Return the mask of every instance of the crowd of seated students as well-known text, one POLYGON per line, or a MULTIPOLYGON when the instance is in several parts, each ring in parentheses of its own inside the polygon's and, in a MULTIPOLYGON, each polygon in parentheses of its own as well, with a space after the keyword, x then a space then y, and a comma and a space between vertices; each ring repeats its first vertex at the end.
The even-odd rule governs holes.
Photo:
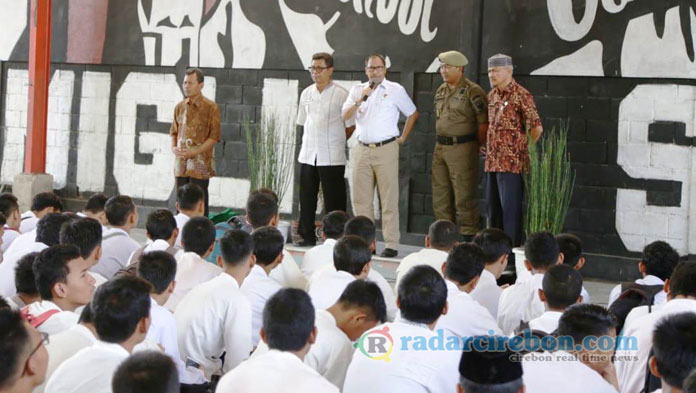
POLYGON ((498 285, 509 261, 513 242, 502 231, 490 228, 479 232, 471 242, 459 242, 456 224, 441 219, 431 224, 422 250, 405 257, 397 267, 394 286, 373 265, 376 237, 375 222, 364 216, 350 217, 345 211, 330 212, 323 217, 323 243, 307 250, 300 261, 291 255, 278 228, 278 198, 271 190, 261 189, 249 193, 244 217, 250 226, 227 231, 216 240, 216 225, 203 214, 204 194, 198 185, 188 183, 177 191, 177 212, 155 208, 145 218, 147 242, 142 245, 131 236, 139 220, 138 209, 130 197, 94 194, 80 213, 69 213, 54 193, 36 194, 26 213, 20 213, 19 202, 11 193, 0 194, 0 222, 3 226, 0 287, 0 392, 70 393, 273 392, 564 392, 696 392, 696 263, 686 261, 665 241, 647 244, 637 265, 638 281, 616 285, 604 305, 591 303, 580 272, 586 261, 581 239, 571 234, 533 233, 524 244, 525 273, 512 284, 498 285), (509 344, 517 338, 529 344, 534 336, 546 344, 568 338, 580 345, 515 349, 509 344), (494 339, 509 343, 500 348, 493 346, 494 339))

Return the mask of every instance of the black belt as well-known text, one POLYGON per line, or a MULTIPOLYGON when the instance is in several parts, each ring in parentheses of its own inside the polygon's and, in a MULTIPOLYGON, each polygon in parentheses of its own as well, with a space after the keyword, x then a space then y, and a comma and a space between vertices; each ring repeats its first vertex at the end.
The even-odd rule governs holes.
POLYGON ((394 141, 398 138, 394 137, 393 137, 388 139, 387 139, 380 142, 372 143, 366 143, 359 141, 360 144, 367 147, 373 148, 382 146, 394 141))
POLYGON ((450 145, 463 144, 476 141, 477 139, 476 134, 466 135, 462 136, 452 137, 437 135, 436 138, 437 143, 444 145, 450 145))

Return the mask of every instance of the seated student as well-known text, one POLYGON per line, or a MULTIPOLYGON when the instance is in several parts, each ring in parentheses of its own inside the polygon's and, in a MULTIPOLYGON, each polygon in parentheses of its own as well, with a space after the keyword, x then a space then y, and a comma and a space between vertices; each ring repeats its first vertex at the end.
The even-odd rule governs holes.
MULTIPOLYGON (((578 271, 581 270, 584 265, 586 260, 582 250, 582 243, 579 237, 572 234, 563 233, 556 236, 556 239, 559 245, 559 250, 563 260, 563 264, 568 265, 578 271)), ((583 285, 581 292, 581 296, 583 297, 582 303, 590 305, 591 301, 589 294, 583 285)))
POLYGON ((9 297, 16 294, 16 289, 14 283, 14 269, 17 263, 23 256, 33 252, 39 252, 50 246, 59 244, 59 234, 61 226, 71 219, 68 215, 54 213, 50 213, 43 216, 37 225, 35 232, 21 235, 13 243, 4 256, 3 261, 0 265, 0 294, 9 297), (32 236, 30 241, 25 235, 26 235, 32 236))
POLYGON ((262 323, 263 308, 270 297, 283 287, 269 276, 272 270, 282 263, 283 259, 283 252, 284 239, 281 233, 274 227, 261 227, 252 232, 252 237, 254 241, 254 250, 255 264, 241 286, 241 290, 250 302, 252 313, 252 343, 254 347, 259 343, 260 337, 259 333, 262 323))
POLYGON ((150 285, 142 279, 129 276, 124 276, 107 282, 98 288, 91 304, 92 320, 99 339, 91 346, 81 350, 58 366, 46 384, 45 393, 85 393, 110 392, 112 378, 117 368, 131 353, 134 347, 145 339, 150 323, 150 285))
POLYGON ((662 389, 655 392, 681 392, 685 381, 691 370, 696 367, 696 328, 696 313, 682 313, 663 318, 656 326, 653 335, 653 355, 649 360, 649 367, 652 374, 661 379, 662 389))
POLYGON ((180 393, 180 388, 177 368, 172 359, 165 355, 152 351, 146 351, 133 354, 122 363, 119 366, 114 374, 111 387, 113 393, 180 393))
POLYGON ((22 309, 22 313, 28 317, 31 324, 40 331, 52 335, 56 334, 68 329, 77 324, 79 317, 74 311, 79 307, 86 305, 91 300, 95 287, 93 278, 88 274, 89 265, 81 256, 78 248, 70 245, 56 245, 48 248, 39 254, 33 264, 33 270, 37 288, 41 297, 41 301, 35 302, 22 309))
MULTIPOLYGON (((81 313, 77 324, 62 332, 51 336, 49 343, 45 345, 48 352, 49 358, 45 382, 49 380, 54 371, 66 360, 81 350, 90 346, 97 341, 96 331, 92 322, 92 313, 90 304, 86 304, 81 313)), ((33 393, 43 393, 45 390, 45 383, 43 383, 35 389, 33 393)))
POLYGON ((216 392, 220 393, 283 392, 291 393, 300 392, 338 393, 340 391, 310 367, 303 362, 316 338, 317 332, 315 325, 315 311, 307 294, 301 290, 289 288, 279 291, 269 299, 264 310, 261 338, 268 344, 270 351, 245 362, 223 376, 218 384, 216 392))
POLYGON ((499 351, 501 352, 479 350, 472 346, 471 350, 463 351, 459 365, 460 379, 457 389, 458 393, 525 393, 525 388, 523 378, 523 371, 520 362, 511 360, 512 352, 499 351))
POLYGON ((542 288, 544 273, 552 266, 559 263, 559 247, 553 235, 547 232, 540 232, 530 235, 525 244, 525 266, 531 272, 532 276, 505 289, 501 294, 498 311, 498 324, 505 335, 510 335, 523 322, 528 322, 544 313, 545 308, 538 295, 538 289, 542 288))
MULTIPOLYGON (((252 350, 251 335, 252 318, 251 307, 248 300, 241 291, 240 287, 254 265, 254 243, 250 234, 239 230, 230 230, 219 240, 221 253, 218 257, 218 263, 223 266, 223 272, 216 277, 193 288, 180 302, 174 315, 177 322, 178 342, 182 360, 191 361, 198 364, 208 380, 222 368, 223 373, 231 370, 248 357, 252 350), (225 353, 223 365, 221 357, 225 353)), ((184 246, 186 246, 186 226, 184 232, 184 246)))
POLYGON ((174 215, 178 231, 175 245, 179 247, 183 247, 182 242, 182 231, 184 226, 191 218, 198 217, 204 217, 205 207, 205 199, 203 190, 198 184, 189 183, 182 186, 177 189, 177 196, 176 209, 178 213, 175 217, 174 215))
POLYGON ((64 209, 63 203, 58 196, 51 192, 44 192, 35 195, 32 200, 30 210, 21 215, 20 233, 26 233, 32 231, 36 226, 40 219, 47 214, 52 213, 62 213, 64 209))
POLYGON ((442 266, 447 258, 447 255, 457 243, 458 235, 458 230, 455 224, 446 220, 438 220, 430 225, 428 233, 425 239, 425 247, 416 253, 412 253, 403 258, 397 267, 396 272, 395 292, 401 279, 413 266, 426 264, 432 267, 437 271, 441 271, 442 266))
POLYGON ((607 337, 612 343, 616 338, 616 320, 603 306, 580 304, 567 309, 559 320, 558 337, 569 336, 573 339, 572 349, 566 350, 565 346, 553 352, 533 353, 527 355, 523 358, 522 363, 525 384, 527 391, 541 393, 550 392, 578 393, 582 392, 605 393, 615 393, 619 389, 615 370, 611 360, 614 350, 613 344, 608 348, 602 348, 598 343, 603 337, 607 337), (588 337, 596 337, 595 345, 582 347, 588 337), (579 350, 573 347, 580 346, 579 350))
POLYGON ((102 256, 97 265, 92 268, 93 272, 98 273, 110 280, 117 272, 125 267, 131 254, 140 247, 139 243, 130 237, 130 231, 138 224, 138 211, 134 203, 130 197, 122 195, 111 197, 107 202, 105 206, 105 213, 109 223, 109 229, 103 232, 102 245, 102 256))
POLYGON ((650 351, 653 345, 653 334, 656 324, 670 315, 687 312, 696 313, 696 263, 690 262, 682 262, 677 265, 666 284, 667 300, 659 309, 639 318, 629 327, 624 328, 622 335, 637 341, 636 348, 617 348, 616 357, 616 368, 622 393, 639 392, 644 387, 650 351))
POLYGON ((348 214, 342 211, 332 211, 324 216, 322 220, 322 233, 323 243, 315 246, 305 252, 301 263, 300 268, 305 277, 310 278, 319 268, 332 264, 333 254, 333 248, 338 240, 343 236, 345 224, 349 219, 348 214))
POLYGON ((105 194, 101 193, 95 193, 89 197, 85 206, 82 212, 77 213, 80 217, 86 218, 84 217, 95 219, 105 228, 108 224, 108 220, 105 213, 104 209, 108 198, 105 194))
MULTIPOLYGON (((270 226, 277 227, 279 219, 279 212, 278 207, 279 201, 277 196, 273 191, 266 189, 260 189, 251 192, 248 198, 246 208, 246 219, 253 229, 259 228, 265 226, 270 226)), ((277 281, 283 287, 291 287, 301 289, 307 288, 307 281, 295 260, 289 252, 283 250, 285 262, 272 271, 270 277, 277 281)))
MULTIPOLYGON (((317 332, 316 338, 303 362, 308 365, 341 390, 344 384, 346 372, 354 351, 353 342, 358 340, 365 332, 386 321, 386 308, 382 294, 379 288, 375 283, 356 279, 347 286, 336 303, 326 310, 315 310, 315 321, 317 332)), ((269 351, 268 345, 262 340, 252 355, 252 359, 269 351)))
POLYGON ((452 392, 458 381, 457 365, 461 354, 457 351, 441 350, 426 343, 437 341, 438 334, 433 331, 440 316, 447 313, 447 286, 440 274, 428 265, 413 267, 400 282, 397 301, 401 316, 395 321, 382 324, 369 332, 377 337, 382 337, 387 333, 391 338, 393 345, 385 344, 370 349, 365 339, 355 352, 347 372, 343 389, 343 393, 359 393, 370 391, 385 393, 410 392, 452 392), (371 357, 381 357, 379 362, 371 357))
POLYGON ((147 215, 146 224, 146 235, 148 239, 148 243, 134 251, 129 258, 128 265, 136 261, 145 253, 156 251, 165 251, 175 257, 180 257, 184 250, 175 245, 179 230, 173 215, 169 210, 163 209, 156 209, 147 215))
POLYGON ((221 267, 211 264, 204 259, 213 252, 215 245, 215 227, 212 221, 206 217, 194 217, 185 224, 182 231, 182 241, 184 248, 184 253, 179 256, 175 280, 177 284, 173 292, 167 301, 164 306, 171 311, 175 311, 179 303, 190 290, 196 286, 219 276, 222 271, 221 267))
MULTIPOLYGON (((634 285, 638 285, 644 287, 651 287, 658 291, 654 296, 654 304, 660 304, 666 302, 666 293, 662 290, 660 290, 660 286, 664 286, 666 278, 668 278, 679 261, 679 254, 669 244, 663 241, 656 241, 647 245, 643 250, 641 259, 638 263, 638 269, 642 278, 635 280, 634 285)), ((612 289, 610 293, 607 307, 610 307, 623 291, 630 288, 632 284, 619 284, 612 289)))
POLYGON ((6 222, 3 226, 4 230, 2 238, 2 244, 1 249, 3 253, 6 252, 14 240, 22 234, 19 231, 21 223, 21 217, 17 198, 12 193, 2 193, 0 196, 0 213, 5 216, 6 222))
POLYGON ((0 393, 31 393, 33 389, 44 381, 48 359, 48 355, 44 344, 49 337, 41 334, 22 318, 19 312, 6 308, 0 307, 0 365, 0 393))
MULTIPOLYGON (((66 223, 61 227, 60 234, 60 244, 75 245, 80 251, 82 258, 88 262, 90 269, 94 267, 101 258, 102 252, 102 231, 103 227, 97 220, 90 218, 79 218, 66 223)), ((90 275, 94 278, 96 287, 106 282, 106 278, 98 273, 90 271, 90 275)))
POLYGON ((557 329, 559 320, 564 311, 569 307, 578 303, 582 303, 582 297, 581 293, 582 285, 582 277, 578 271, 567 265, 554 265, 544 275, 542 287, 539 291, 540 300, 545 304, 546 310, 541 316, 529 321, 529 329, 536 330, 549 334, 553 332, 557 329))
POLYGON ((483 250, 485 257, 485 267, 481 274, 480 279, 476 287, 470 294, 473 298, 488 310, 493 317, 497 319, 498 315, 498 308, 500 297, 503 289, 497 285, 497 281, 506 269, 508 262, 508 257, 512 249, 512 241, 502 230, 495 228, 489 228, 481 231, 474 236, 473 243, 477 245, 483 250))
POLYGON ((15 286, 18 293, 8 299, 19 309, 23 308, 28 305, 41 300, 36 284, 33 271, 33 264, 36 258, 39 254, 37 251, 26 255, 19 260, 15 269, 15 286))
POLYGON ((476 286, 483 270, 485 257, 482 250, 476 245, 469 243, 463 243, 456 246, 449 254, 445 264, 440 268, 444 275, 448 293, 447 297, 448 307, 448 313, 439 318, 436 329, 443 329, 446 337, 453 336, 461 338, 490 335, 502 335, 495 320, 486 309, 471 297, 470 293, 476 286))

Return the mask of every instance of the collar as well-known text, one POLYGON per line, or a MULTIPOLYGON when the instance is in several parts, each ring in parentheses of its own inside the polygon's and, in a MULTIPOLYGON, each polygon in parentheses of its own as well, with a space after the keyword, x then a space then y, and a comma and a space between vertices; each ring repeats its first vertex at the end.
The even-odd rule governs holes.
MULTIPOLYGON (((492 273, 484 268, 482 271, 480 281, 493 282, 497 285, 497 281, 492 273)), ((479 281, 479 286, 480 284, 480 282, 479 281)))
POLYGON ((495 90, 498 94, 502 95, 510 93, 514 90, 516 89, 517 83, 513 76, 510 83, 505 87, 501 89, 501 88, 496 87, 495 90))
POLYGON ((265 271, 260 265, 256 264, 252 267, 252 268, 247 278, 252 275, 262 277, 268 277, 268 276, 265 271))
POLYGON ((542 315, 541 317, 543 318, 554 319, 560 319, 561 315, 562 317, 563 312, 553 311, 545 311, 542 315))
POLYGON ((334 247, 337 242, 337 240, 335 239, 327 238, 322 245, 329 247, 334 247))
POLYGON ((49 300, 42 300, 36 303, 37 307, 46 311, 55 309, 56 310, 63 311, 58 305, 53 302, 49 300))
POLYGON ((296 355, 290 352, 277 350, 278 349, 271 349, 264 355, 270 357, 275 358, 284 363, 295 363, 295 366, 300 365, 304 365, 303 361, 296 355))
POLYGON ((203 263, 210 264, 202 258, 197 253, 189 251, 187 252, 185 251, 182 255, 180 261, 190 260, 193 263, 203 263))
POLYGON ((653 275, 647 275, 641 279, 636 280, 636 284, 637 283, 644 285, 664 285, 664 281, 658 277, 657 277, 653 275), (642 282, 637 282, 640 281, 642 282))
POLYGON ((330 80, 330 81, 326 86, 323 91, 319 91, 317 84, 315 82, 312 86, 315 92, 319 94, 321 94, 327 91, 334 86, 334 84, 333 80, 330 80))
POLYGON ((10 227, 6 225, 3 226, 3 227, 5 231, 11 231, 19 233, 20 232, 16 229, 10 227))
POLYGON ((74 325, 71 329, 83 336, 89 340, 93 343, 97 342, 97 338, 92 332, 92 331, 82 324, 78 323, 77 325, 74 325))
POLYGON ((29 210, 19 216, 23 219, 32 218, 37 218, 37 217, 33 211, 29 210))
MULTIPOLYGON (((433 248, 422 248, 417 254, 423 255, 442 256, 447 257, 448 253, 444 251, 433 248)), ((442 261, 445 262, 445 260, 442 261)))
POLYGON ((203 96, 202 93, 201 93, 196 96, 192 98, 187 97, 185 100, 186 104, 192 104, 195 106, 200 108, 201 104, 203 100, 203 96))
POLYGON ((466 299, 471 299, 471 295, 468 293, 458 288, 458 287, 455 283, 450 280, 446 278, 445 281, 447 286, 448 292, 448 297, 451 296, 457 296, 462 297, 466 299))
POLYGON ((168 242, 162 239, 158 239, 150 243, 144 250, 144 252, 159 251, 163 251, 167 250, 170 246, 168 242))
POLYGON ((238 289, 240 288, 239 284, 236 279, 224 271, 218 275, 218 278, 226 283, 229 283, 230 285, 234 285, 235 288, 238 289))
POLYGON ((106 342, 104 341, 98 340, 93 344, 93 348, 98 349, 104 350, 110 352, 114 355, 117 355, 121 357, 126 358, 130 356, 130 354, 124 347, 119 344, 106 342))
POLYGON ((130 237, 130 235, 125 230, 121 228, 113 227, 109 226, 107 230, 109 232, 119 232, 119 231, 125 234, 130 237))
POLYGON ((394 323, 397 323, 424 329, 431 331, 427 324, 411 321, 406 319, 402 316, 400 312, 399 312, 397 317, 395 318, 394 323))
POLYGON ((187 218, 185 219, 190 219, 190 216, 189 216, 184 213, 180 211, 175 217, 175 218, 178 217, 187 218))

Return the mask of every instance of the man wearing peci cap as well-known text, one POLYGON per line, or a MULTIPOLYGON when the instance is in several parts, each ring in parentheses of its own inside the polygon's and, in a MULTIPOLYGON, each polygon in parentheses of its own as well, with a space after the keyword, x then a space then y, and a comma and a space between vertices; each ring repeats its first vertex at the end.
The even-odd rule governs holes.
POLYGON ((523 371, 521 363, 511 360, 516 355, 510 351, 480 351, 474 347, 462 353, 461 359, 459 365, 460 379, 457 392, 462 393, 486 392, 509 393, 525 393, 525 387, 523 381, 523 371))
POLYGON ((502 229, 513 241, 513 248, 522 244, 522 211, 523 183, 522 174, 527 168, 528 138, 534 143, 539 139, 542 133, 542 124, 531 94, 514 80, 512 58, 506 55, 498 54, 488 59, 488 75, 492 89, 488 96, 488 118, 490 123, 487 132, 485 170, 487 174, 486 193, 489 227, 502 229))
POLYGON ((432 170, 432 195, 433 209, 436 219, 459 222, 459 230, 466 241, 470 241, 478 231, 479 217, 476 198, 478 163, 478 146, 485 143, 486 134, 488 126, 487 101, 486 94, 482 88, 463 76, 464 67, 468 64, 467 58, 459 51, 449 51, 439 54, 440 72, 444 82, 436 91, 434 101, 436 121, 436 143, 433 155, 432 170))

